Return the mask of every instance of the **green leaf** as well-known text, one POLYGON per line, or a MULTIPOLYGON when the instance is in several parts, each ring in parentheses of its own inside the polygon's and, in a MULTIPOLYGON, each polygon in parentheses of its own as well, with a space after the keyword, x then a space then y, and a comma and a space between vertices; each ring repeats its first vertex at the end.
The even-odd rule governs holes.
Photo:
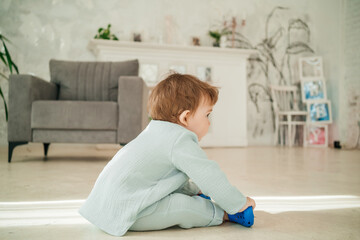
POLYGON ((110 39, 114 40, 118 40, 118 39, 113 33, 112 35, 110 30, 111 24, 108 24, 107 28, 106 29, 102 28, 99 28, 98 30, 98 34, 93 38, 98 39, 103 39, 110 40, 110 39))
POLYGON ((2 39, 8 42, 9 42, 11 41, 4 36, 5 35, 0 34, 0 39, 2 39))
POLYGON ((100 35, 101 40, 102 39, 106 39, 109 40, 110 39, 108 35, 108 34, 103 33, 103 34, 100 35))
MULTIPOLYGON (((0 39, 5 51, 6 52, 0 52, 0 58, 6 67, 7 66, 11 73, 13 72, 12 69, 14 68, 17 73, 19 73, 17 65, 12 61, 10 53, 5 43, 5 41, 10 42, 8 39, 1 34, 0 35, 0 39)), ((5 113, 6 123, 8 120, 8 110, 5 97, 1 88, 1 85, 0 88, 0 95, 3 100, 4 104, 5 113)), ((0 76, 8 80, 9 80, 8 76, 7 76, 2 73, 0 73, 0 76)))
POLYGON ((4 41, 4 40, 1 39, 2 42, 5 49, 5 54, 7 59, 8 65, 10 72, 11 74, 12 72, 12 62, 10 54, 8 50, 4 41))
POLYGON ((1 88, 0 86, 0 94, 2 98, 3 99, 5 112, 6 122, 8 121, 8 111, 6 101, 1 88))
POLYGON ((16 64, 13 62, 12 63, 12 64, 14 68, 17 73, 18 75, 19 73, 18 68, 16 64))
POLYGON ((214 31, 209 31, 209 35, 213 38, 217 40, 217 41, 220 40, 221 36, 222 35, 218 32, 214 31))
POLYGON ((5 65, 6 66, 8 66, 6 59, 4 57, 5 54, 1 52, 0 53, 0 57, 3 62, 5 65))

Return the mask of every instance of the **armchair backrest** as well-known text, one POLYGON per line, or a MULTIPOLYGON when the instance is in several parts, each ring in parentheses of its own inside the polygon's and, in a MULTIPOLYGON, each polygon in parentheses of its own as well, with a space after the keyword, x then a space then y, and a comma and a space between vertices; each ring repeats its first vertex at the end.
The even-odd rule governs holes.
POLYGON ((121 62, 85 62, 84 62, 52 60, 50 62, 50 71, 51 81, 59 86, 59 91, 58 100, 72 100, 95 101, 117 101, 118 95, 118 80, 120 76, 138 76, 139 68, 138 60, 134 60, 121 62))

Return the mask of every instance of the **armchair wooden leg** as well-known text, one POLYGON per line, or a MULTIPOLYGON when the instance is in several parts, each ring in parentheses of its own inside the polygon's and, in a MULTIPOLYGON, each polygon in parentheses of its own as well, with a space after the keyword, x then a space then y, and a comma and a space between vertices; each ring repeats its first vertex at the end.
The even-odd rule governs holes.
POLYGON ((8 163, 12 162, 11 161, 13 151, 16 146, 27 144, 29 142, 8 142, 8 163))
POLYGON ((44 154, 46 158, 47 156, 48 150, 50 143, 43 143, 44 147, 44 154))

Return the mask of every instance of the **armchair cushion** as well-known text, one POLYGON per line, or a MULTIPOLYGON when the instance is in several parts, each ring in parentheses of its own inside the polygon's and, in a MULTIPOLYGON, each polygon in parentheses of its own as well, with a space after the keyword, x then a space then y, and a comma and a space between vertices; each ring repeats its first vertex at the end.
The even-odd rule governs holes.
POLYGON ((117 130, 118 124, 118 103, 109 101, 107 102, 85 101, 58 101, 35 101, 32 103, 31 122, 31 129, 65 129, 88 130, 117 130))
POLYGON ((50 60, 50 69, 51 81, 59 86, 59 100, 73 100, 96 101, 117 101, 118 89, 118 80, 120 76, 138 76, 139 66, 138 60, 134 60, 121 62, 78 62, 68 61, 50 60))

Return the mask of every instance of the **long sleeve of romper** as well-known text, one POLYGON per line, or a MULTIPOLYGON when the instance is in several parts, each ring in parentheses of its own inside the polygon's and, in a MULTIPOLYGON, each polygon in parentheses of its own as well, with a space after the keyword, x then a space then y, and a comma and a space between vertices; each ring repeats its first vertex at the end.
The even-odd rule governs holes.
POLYGON ((209 196, 223 209, 230 214, 234 214, 240 210, 246 203, 246 197, 235 187, 230 184, 225 175, 216 162, 208 159, 205 153, 198 144, 197 138, 195 134, 183 133, 178 139, 173 146, 172 155, 172 161, 175 167, 189 176, 192 180, 201 190, 204 194, 209 196))

